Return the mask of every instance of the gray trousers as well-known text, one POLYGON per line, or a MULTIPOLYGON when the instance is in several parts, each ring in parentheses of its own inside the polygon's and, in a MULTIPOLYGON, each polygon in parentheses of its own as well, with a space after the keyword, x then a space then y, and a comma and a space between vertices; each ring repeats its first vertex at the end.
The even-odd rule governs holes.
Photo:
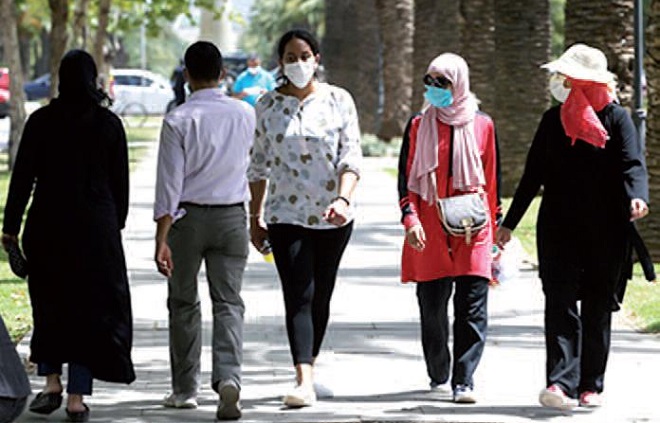
POLYGON ((173 224, 168 236, 168 243, 172 252, 173 272, 168 282, 169 333, 170 359, 174 394, 196 395, 200 386, 200 361, 202 342, 201 310, 197 287, 197 279, 202 260, 205 261, 213 315, 212 356, 212 388, 217 391, 219 383, 230 380, 240 386, 241 375, 244 303, 240 295, 243 274, 247 260, 249 243, 245 207, 241 205, 225 207, 185 206, 187 214, 173 224))

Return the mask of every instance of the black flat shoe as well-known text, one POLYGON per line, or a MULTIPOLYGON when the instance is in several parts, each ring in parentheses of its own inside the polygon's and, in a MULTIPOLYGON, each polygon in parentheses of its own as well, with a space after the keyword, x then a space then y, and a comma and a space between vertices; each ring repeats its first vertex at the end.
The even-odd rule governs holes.
POLYGON ((83 402, 83 407, 84 405, 85 409, 84 411, 72 412, 67 409, 66 408, 67 420, 69 422, 86 422, 89 420, 90 416, 90 411, 89 407, 85 404, 83 402))
POLYGON ((61 393, 47 393, 39 392, 36 396, 31 402, 29 406, 29 410, 34 413, 47 415, 58 409, 61 406, 63 397, 61 393))

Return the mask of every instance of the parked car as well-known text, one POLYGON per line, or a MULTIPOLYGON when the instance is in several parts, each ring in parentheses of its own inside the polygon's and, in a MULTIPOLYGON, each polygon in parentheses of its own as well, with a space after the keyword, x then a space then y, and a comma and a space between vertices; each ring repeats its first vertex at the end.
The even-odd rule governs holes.
POLYGON ((48 98, 50 94, 50 89, 51 81, 50 74, 46 73, 33 80, 28 82, 23 85, 27 100, 30 101, 35 101, 48 98))
POLYGON ((8 68, 4 67, 0 67, 0 89, 9 90, 9 83, 10 85, 9 76, 9 72, 8 68))
POLYGON ((119 114, 145 114, 149 115, 166 113, 168 103, 175 98, 168 79, 163 76, 147 70, 137 69, 114 69, 111 71, 112 79, 112 89, 114 96, 114 103, 111 109, 119 114))
POLYGON ((2 118, 6 117, 9 113, 9 104, 10 94, 9 90, 2 88, 0 88, 0 118, 2 118))

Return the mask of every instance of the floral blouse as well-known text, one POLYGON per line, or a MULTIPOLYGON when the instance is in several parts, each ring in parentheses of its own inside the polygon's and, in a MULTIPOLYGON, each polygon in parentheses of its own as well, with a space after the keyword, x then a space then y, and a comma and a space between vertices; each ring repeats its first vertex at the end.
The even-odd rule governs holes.
MULTIPOLYGON (((251 161, 248 171, 249 182, 269 180, 264 217, 266 224, 285 223, 320 229, 329 229, 337 227, 323 220, 323 212, 338 193, 339 175, 348 169, 359 175, 362 158, 357 112, 351 95, 344 89, 320 82, 317 90, 303 100, 274 91, 269 92, 262 96, 256 105, 257 123, 255 140, 251 153, 251 161)), ((348 212, 353 215, 352 204, 348 212)))

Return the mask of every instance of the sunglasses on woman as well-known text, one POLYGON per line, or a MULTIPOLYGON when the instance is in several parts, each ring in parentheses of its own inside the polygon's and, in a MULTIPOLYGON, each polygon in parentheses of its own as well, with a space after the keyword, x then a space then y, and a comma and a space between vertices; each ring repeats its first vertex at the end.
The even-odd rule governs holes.
POLYGON ((446 89, 447 88, 451 85, 451 81, 446 78, 447 77, 442 76, 435 78, 428 74, 424 76, 423 81, 425 85, 434 86, 440 88, 446 89))

